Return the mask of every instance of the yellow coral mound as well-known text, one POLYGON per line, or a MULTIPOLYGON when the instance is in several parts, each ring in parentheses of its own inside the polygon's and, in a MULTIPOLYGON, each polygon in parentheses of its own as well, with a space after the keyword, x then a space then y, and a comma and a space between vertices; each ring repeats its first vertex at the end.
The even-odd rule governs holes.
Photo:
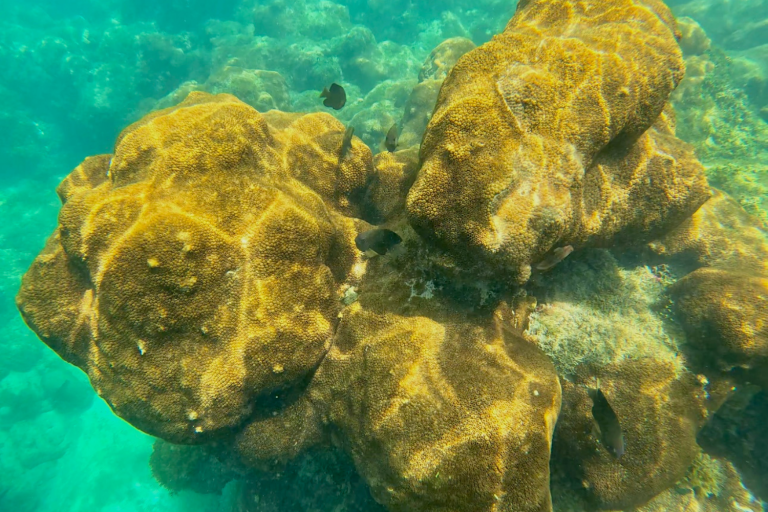
POLYGON ((360 472, 365 476, 376 499, 393 510, 424 511, 494 510, 551 511, 549 487, 549 455, 554 427, 560 407, 560 387, 551 362, 533 344, 503 328, 503 319, 479 323, 464 321, 441 323, 425 317, 407 317, 364 310, 358 303, 345 310, 334 345, 317 374, 314 398, 329 407, 328 420, 341 428, 343 442, 352 455, 360 472))
POLYGON ((695 437, 707 418, 706 399, 703 383, 689 372, 679 373, 673 364, 646 358, 625 360, 602 367, 598 373, 600 386, 619 419, 625 442, 625 454, 618 460, 604 448, 599 446, 599 435, 590 434, 593 430, 592 400, 588 396, 587 388, 596 386, 593 370, 584 366, 574 383, 563 381, 563 411, 559 421, 555 445, 554 465, 559 465, 583 485, 589 496, 601 509, 619 510, 632 509, 643 504, 682 478, 699 451, 695 437))
POLYGON ((408 217, 418 233, 450 249, 458 259, 470 265, 477 260, 484 262, 490 274, 505 272, 525 281, 532 263, 540 260, 552 247, 609 239, 618 235, 647 236, 681 221, 707 199, 708 192, 701 168, 689 147, 674 137, 671 116, 660 116, 670 94, 682 78, 684 68, 671 12, 658 0, 569 1, 555 2, 533 0, 522 3, 502 34, 460 58, 443 85, 422 145, 422 167, 407 200, 408 217))
POLYGON ((649 244, 650 249, 659 255, 681 261, 697 269, 678 281, 671 289, 674 306, 688 339, 687 348, 690 362, 711 378, 716 379, 726 375, 748 382, 756 382, 768 389, 768 285, 768 235, 762 230, 760 221, 750 215, 732 198, 720 191, 715 191, 712 197, 691 217, 659 240, 649 244))
POLYGON ((96 390, 119 415, 146 431, 173 441, 196 442, 240 425, 252 412, 252 402, 262 393, 294 384, 314 370, 329 348, 338 309, 337 288, 354 258, 353 230, 336 212, 356 211, 350 197, 365 184, 372 166, 370 150, 356 140, 349 154, 339 156, 344 127, 329 115, 317 114, 286 120, 282 129, 273 128, 255 110, 230 96, 194 93, 180 106, 150 115, 121 133, 113 156, 88 159, 63 182, 59 189, 63 202, 58 229, 25 277, 17 301, 26 321, 55 351, 87 372, 96 390))

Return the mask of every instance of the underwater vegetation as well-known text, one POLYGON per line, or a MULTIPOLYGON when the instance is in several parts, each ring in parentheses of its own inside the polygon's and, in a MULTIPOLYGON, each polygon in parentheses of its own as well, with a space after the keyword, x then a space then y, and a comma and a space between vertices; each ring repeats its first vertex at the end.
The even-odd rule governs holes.
MULTIPOLYGON (((517 6, 477 2, 508 22, 505 27, 450 1, 455 15, 424 2, 395 10, 395 2, 229 2, 216 15, 240 21, 210 21, 196 9, 207 2, 171 2, 166 10, 139 1, 107 30, 85 36, 86 26, 28 50, 37 60, 51 43, 66 63, 81 44, 92 62, 82 66, 114 74, 88 80, 70 68, 38 82, 69 90, 56 114, 93 133, 70 157, 122 127, 111 153, 87 157, 55 188, 61 204, 57 225, 24 276, 16 301, 23 319, 47 346, 86 374, 93 388, 117 416, 157 439, 149 461, 153 477, 172 492, 234 495, 234 510, 548 511, 553 510, 764 510, 754 493, 765 499, 765 394, 768 390, 768 243, 764 222, 762 91, 756 70, 746 90, 726 79, 748 65, 717 47, 722 37, 698 10, 676 5, 691 17, 679 21, 660 0, 520 1, 517 6), (426 16, 440 18, 412 45, 400 34, 426 16), (110 44, 122 47, 127 59, 106 64, 110 44), (292 42, 279 37, 287 29, 301 36, 292 42)), ((16 372, 1 376, 0 397, 15 409, 32 408, 28 416, 78 414, 91 408, 92 396, 55 370, 34 399, 16 392, 16 372)), ((19 167, 66 141, 64 133, 41 141, 18 128, 19 144, 2 150, 19 167)), ((25 262, 20 257, 2 283, 10 289, 25 262)), ((732 38, 723 47, 749 51, 753 46, 732 38)), ((752 26, 740 41, 759 40, 759 27, 752 26)), ((0 48, 21 60, 16 41, 0 48)), ((73 441, 55 433, 61 452, 73 441)), ((28 107, 21 119, 38 119, 28 107)))

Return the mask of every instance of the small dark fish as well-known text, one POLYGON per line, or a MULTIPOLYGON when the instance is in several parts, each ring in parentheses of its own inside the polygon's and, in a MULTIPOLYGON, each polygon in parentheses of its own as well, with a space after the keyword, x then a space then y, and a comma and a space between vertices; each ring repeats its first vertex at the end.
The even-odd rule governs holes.
POLYGON ((599 380, 598 382, 598 388, 588 388, 589 395, 593 402, 592 415, 600 431, 600 436, 601 444, 617 459, 621 458, 625 451, 625 447, 623 435, 619 420, 615 412, 599 387, 599 380))
POLYGON ((398 131, 397 126, 395 123, 389 130, 386 135, 385 140, 385 145, 386 149, 390 152, 394 152, 396 150, 398 137, 398 131))
POLYGON ((544 271, 551 269, 573 252, 574 248, 570 245, 565 245, 567 246, 555 248, 552 252, 536 265, 536 269, 544 271))
POLYGON ((377 228, 358 234, 355 240, 356 246, 360 251, 365 252, 370 249, 381 255, 385 255, 389 249, 400 243, 402 239, 398 234, 388 229, 380 228, 377 228))
POLYGON ((328 88, 324 88, 320 95, 321 98, 326 98, 323 102, 324 106, 339 110, 346 104, 346 94, 343 87, 335 83, 334 83, 328 88))
POLYGON ((343 136, 340 155, 340 159, 344 159, 351 149, 352 144, 352 140, 354 132, 354 127, 350 126, 346 128, 343 136))

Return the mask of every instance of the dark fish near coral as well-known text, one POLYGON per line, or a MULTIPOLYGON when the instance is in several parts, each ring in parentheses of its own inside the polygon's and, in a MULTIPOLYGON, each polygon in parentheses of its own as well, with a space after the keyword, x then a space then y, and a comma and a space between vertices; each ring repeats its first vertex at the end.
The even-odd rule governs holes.
POLYGON ((343 136, 340 154, 340 159, 344 159, 351 149, 352 144, 352 140, 354 132, 354 127, 350 126, 346 128, 343 136))
POLYGON ((390 152, 394 152, 397 146, 398 134, 397 126, 398 125, 394 124, 389 130, 386 135, 385 140, 385 145, 386 149, 390 152))
POLYGON ((334 83, 328 88, 324 88, 320 95, 321 98, 326 98, 323 102, 324 106, 339 110, 346 104, 346 94, 343 87, 335 83, 334 83))
POLYGON ((598 388, 588 388, 589 395, 593 402, 592 415, 600 431, 600 439, 601 443, 614 457, 618 459, 622 457, 625 451, 625 447, 623 435, 619 420, 615 412, 599 387, 599 380, 598 383, 598 388))
POLYGON ((380 228, 377 228, 358 234, 355 240, 355 244, 360 251, 365 252, 370 249, 381 255, 385 255, 389 249, 400 243, 402 239, 398 234, 388 229, 380 228))
POLYGON ((556 248, 546 257, 535 266, 536 269, 544 271, 551 269, 573 252, 574 249, 570 244, 563 247, 556 248))

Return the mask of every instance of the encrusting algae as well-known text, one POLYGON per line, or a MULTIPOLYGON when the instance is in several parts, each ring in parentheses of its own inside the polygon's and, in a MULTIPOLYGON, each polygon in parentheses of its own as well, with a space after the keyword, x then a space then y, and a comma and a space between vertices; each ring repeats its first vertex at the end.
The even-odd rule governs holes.
MULTIPOLYGON (((435 57, 432 89, 444 81, 419 148, 421 115, 402 122, 377 157, 348 128, 328 114, 290 114, 274 110, 262 114, 232 96, 193 92, 179 105, 150 114, 120 133, 113 154, 88 158, 59 185, 60 223, 24 278, 16 301, 26 322, 59 356, 86 371, 94 388, 121 418, 163 440, 152 457, 156 475, 176 488, 195 485, 195 471, 217 470, 212 493, 230 479, 248 480, 250 472, 276 470, 321 447, 348 454, 376 501, 391 511, 551 511, 550 466, 581 483, 589 499, 601 508, 640 507, 680 482, 699 453, 695 435, 709 416, 711 401, 703 379, 684 368, 670 341, 661 355, 629 350, 620 357, 559 358, 543 338, 546 314, 528 318, 536 303, 520 288, 533 278, 532 289, 597 246, 638 247, 673 247, 668 236, 710 198, 710 190, 691 148, 676 138, 669 96, 684 75, 677 28, 669 9, 659 0, 523 0, 503 33, 477 49, 458 39, 443 48, 447 61, 459 60, 449 73, 435 57), (596 377, 622 428, 625 451, 610 454, 590 432, 593 415, 586 384, 596 377), (165 442, 193 445, 188 460, 165 442), (175 464, 185 465, 177 479, 169 469, 175 464), (382 257, 363 257, 368 248, 382 257)), ((701 269, 675 283, 670 290, 695 296, 677 308, 711 309, 706 285, 686 285, 700 272, 723 269, 701 269)), ((722 336, 730 341, 729 316, 724 310, 722 336)), ((667 342, 662 328, 654 342, 667 342)))

